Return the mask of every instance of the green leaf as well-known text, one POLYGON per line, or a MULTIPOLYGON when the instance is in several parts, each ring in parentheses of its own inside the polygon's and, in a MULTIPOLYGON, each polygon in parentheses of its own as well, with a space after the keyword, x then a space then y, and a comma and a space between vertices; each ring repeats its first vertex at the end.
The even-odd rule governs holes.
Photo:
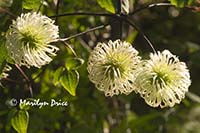
MULTIPOLYGON (((0 73, 1 73, 3 68, 4 68, 6 62, 7 56, 7 54, 5 46, 4 47, 3 43, 0 43, 0 73)), ((0 39, 0 41, 1 41, 1 40, 0 39)))
POLYGON ((112 0, 97 0, 97 3, 103 8, 112 13, 115 13, 115 8, 113 3, 112 0))
POLYGON ((25 9, 38 9, 41 3, 41 0, 23 0, 22 7, 25 9))
POLYGON ((79 80, 79 73, 75 70, 70 70, 72 71, 65 70, 61 76, 60 79, 60 81, 63 87, 73 96, 77 95, 76 94, 76 88, 78 84, 79 80))
POLYGON ((138 34, 138 31, 134 31, 129 35, 128 36, 126 39, 127 42, 134 42, 138 34))
POLYGON ((60 77, 62 73, 65 69, 66 68, 60 67, 55 71, 54 75, 53 80, 54 85, 57 85, 59 82, 60 77))
POLYGON ((23 110, 20 110, 16 113, 15 114, 11 119, 11 124, 14 129, 19 133, 27 133, 27 131, 29 120, 29 115, 27 111, 23 110))
POLYGON ((80 58, 74 57, 76 58, 67 58, 66 61, 65 67, 69 70, 75 70, 82 66, 84 64, 84 60, 80 58))
POLYGON ((171 4, 176 6, 177 7, 183 7, 189 5, 194 1, 192 0, 168 0, 172 3, 171 4))

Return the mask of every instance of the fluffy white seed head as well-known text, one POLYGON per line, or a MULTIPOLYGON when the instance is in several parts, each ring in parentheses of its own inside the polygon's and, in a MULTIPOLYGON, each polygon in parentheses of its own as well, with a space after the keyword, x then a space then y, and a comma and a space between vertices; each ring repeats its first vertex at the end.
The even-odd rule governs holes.
POLYGON ((8 51, 8 52, 15 62, 16 64, 23 65, 28 66, 26 67, 34 66, 39 68, 44 65, 47 64, 52 61, 52 56, 55 56, 58 49, 57 47, 50 44, 50 43, 55 41, 59 36, 58 33, 59 33, 58 26, 54 25, 54 21, 52 20, 46 16, 40 14, 40 13, 32 12, 34 13, 29 13, 23 14, 14 21, 7 32, 6 37, 7 41, 6 42, 6 47, 8 51))
POLYGON ((140 61, 140 57, 138 55, 138 51, 132 47, 130 43, 119 41, 121 40, 118 40, 114 41, 110 41, 107 43, 98 43, 97 45, 92 52, 89 58, 87 70, 88 68, 89 78, 95 85, 97 89, 104 92, 106 96, 110 96, 117 95, 121 93, 128 94, 131 92, 135 89, 133 85, 135 78, 134 72, 137 65, 140 61))
POLYGON ((156 54, 151 53, 150 55, 150 59, 143 62, 139 68, 138 66, 137 73, 137 77, 134 83, 136 83, 133 85, 137 86, 136 92, 139 92, 143 98, 144 98, 147 104, 153 107, 157 107, 160 106, 161 108, 169 106, 169 107, 173 107, 176 103, 180 103, 183 98, 185 97, 185 93, 187 92, 189 87, 191 84, 190 75, 186 65, 184 62, 180 62, 178 58, 167 50, 162 51, 164 52, 159 52, 156 54))

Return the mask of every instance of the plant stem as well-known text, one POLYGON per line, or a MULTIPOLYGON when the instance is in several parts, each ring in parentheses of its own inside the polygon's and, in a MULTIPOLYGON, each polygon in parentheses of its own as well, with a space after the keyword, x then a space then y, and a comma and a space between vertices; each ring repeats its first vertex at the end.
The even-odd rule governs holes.
MULTIPOLYGON (((120 18, 119 21, 119 36, 122 41, 123 36, 122 38, 123 32, 123 22, 120 18)), ((122 9, 121 11, 122 7, 122 0, 118 0, 118 9, 117 13, 120 14, 122 14, 122 9)))
POLYGON ((17 16, 8 10, 0 7, 0 13, 2 13, 2 12, 7 14, 14 18, 18 17, 17 16))
POLYGON ((44 0, 42 0, 40 5, 39 6, 37 10, 37 12, 38 14, 43 4, 44 0))
POLYGON ((76 13, 71 13, 57 14, 53 16, 50 16, 50 18, 64 17, 69 16, 83 16, 81 15, 90 16, 103 16, 112 17, 116 14, 101 13, 97 13, 87 12, 74 12, 76 13))
MULTIPOLYGON (((60 0, 58 0, 56 4, 56 15, 58 15, 59 14, 59 10, 60 0)), ((56 17, 55 22, 57 25, 58 23, 58 17, 56 17)))
POLYGON ((152 8, 158 6, 174 6, 170 3, 155 3, 148 5, 144 7, 137 9, 128 15, 133 15, 137 13, 146 9, 152 8))
POLYGON ((28 77, 24 72, 19 66, 20 65, 15 64, 15 65, 22 75, 25 79, 26 81, 30 82, 29 78, 28 77))
POLYGON ((3 78, 3 80, 5 80, 9 82, 12 82, 18 84, 23 84, 23 82, 14 80, 9 78, 3 78))
POLYGON ((72 52, 75 57, 77 57, 77 55, 73 48, 66 42, 64 41, 61 42, 64 43, 72 52))
POLYGON ((152 49, 155 54, 156 52, 155 48, 154 48, 152 43, 151 42, 149 38, 148 40, 148 38, 144 32, 132 22, 128 19, 124 18, 126 19, 122 18, 123 20, 129 24, 139 32, 147 42, 152 49))
POLYGON ((33 93, 31 85, 31 81, 21 68, 20 69, 19 65, 15 64, 16 67, 20 72, 25 79, 27 81, 29 90, 31 95, 31 97, 33 97, 33 93))
POLYGON ((69 37, 61 39, 58 39, 53 42, 58 42, 59 41, 64 42, 76 37, 80 36, 87 33, 100 29, 104 28, 110 25, 110 24, 115 22, 117 20, 114 20, 109 23, 95 27, 88 30, 84 31, 80 33, 78 33, 69 37))

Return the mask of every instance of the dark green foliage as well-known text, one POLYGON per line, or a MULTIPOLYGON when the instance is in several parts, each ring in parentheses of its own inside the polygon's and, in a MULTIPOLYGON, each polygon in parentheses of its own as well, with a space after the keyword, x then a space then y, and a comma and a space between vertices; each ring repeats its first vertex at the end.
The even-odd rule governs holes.
POLYGON ((104 9, 112 13, 116 13, 115 12, 114 2, 111 0, 97 0, 98 4, 103 8, 106 8, 104 9))
MULTIPOLYGON (((161 50, 168 49, 178 56, 180 60, 185 61, 190 71, 192 84, 189 88, 190 92, 180 104, 175 105, 175 107, 162 109, 149 107, 138 94, 132 93, 128 95, 124 95, 109 97, 105 97, 103 92, 97 90, 94 85, 88 80, 87 65, 87 60, 92 49, 96 46, 97 42, 106 42, 111 39, 121 36, 123 40, 127 40, 136 47, 142 56, 146 58, 152 50, 146 42, 141 34, 128 24, 123 21, 123 26, 122 35, 114 29, 120 29, 119 22, 114 23, 109 27, 94 31, 72 39, 66 42, 73 48, 77 55, 75 56, 72 50, 63 43, 59 42, 53 43, 60 49, 53 61, 49 64, 39 69, 21 67, 31 81, 27 82, 16 67, 9 61, 5 47, 5 33, 8 29, 10 24, 15 17, 5 12, 0 11, 0 20, 1 18, 0 29, 1 34, 0 43, 0 72, 8 61, 13 70, 9 72, 9 79, 16 81, 14 82, 5 79, 1 81, 0 88, 0 133, 6 133, 19 131, 23 128, 28 130, 28 133, 101 133, 108 131, 114 133, 188 133, 191 131, 198 133, 200 130, 195 128, 200 122, 199 116, 200 112, 200 102, 199 98, 200 92, 200 80, 199 76, 200 70, 200 42, 199 38, 200 32, 200 16, 199 12, 194 12, 189 9, 184 7, 190 6, 191 0, 172 0, 170 1, 174 6, 161 6, 143 10, 134 15, 128 17, 148 36, 156 50, 161 50), (40 99, 40 101, 46 101, 50 103, 52 99, 59 101, 67 101, 68 106, 56 106, 58 107, 45 106, 41 108, 37 107, 18 106, 13 107, 9 105, 9 100, 15 98, 19 102, 20 99, 28 99, 31 97, 30 92, 30 83, 33 91, 33 99, 40 99)), ((114 13, 117 7, 116 6, 115 0, 60 0, 59 7, 56 0, 20 0, 14 0, 11 6, 2 6, 2 8, 17 16, 28 11, 37 11, 41 5, 40 12, 48 16, 53 16, 59 14, 78 12, 85 12, 98 13, 107 12, 114 13)), ((53 18, 59 27, 61 38, 69 37, 89 29, 112 21, 115 17, 77 15, 78 16, 66 16, 53 18)), ((164 2, 161 0, 130 0, 130 12, 152 3, 164 2)))
POLYGON ((41 3, 42 5, 42 0, 23 0, 22 5, 23 8, 26 9, 38 9, 40 5, 41 3))

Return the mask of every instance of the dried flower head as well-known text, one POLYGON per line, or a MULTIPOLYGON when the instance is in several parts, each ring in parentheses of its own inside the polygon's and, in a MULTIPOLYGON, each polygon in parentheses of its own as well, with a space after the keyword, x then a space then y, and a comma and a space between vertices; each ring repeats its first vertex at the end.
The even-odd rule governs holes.
POLYGON ((143 62, 140 68, 138 69, 137 78, 135 81, 135 84, 137 87, 136 91, 140 93, 141 95, 145 100, 147 104, 153 107, 157 107, 159 106, 162 108, 167 106, 171 107, 175 105, 175 103, 180 103, 181 101, 185 96, 185 92, 187 92, 190 85, 191 84, 190 75, 186 65, 184 62, 180 62, 178 58, 167 50, 162 51, 164 52, 152 53, 150 55, 150 59, 143 62))
POLYGON ((59 37, 58 32, 58 26, 54 25, 54 21, 47 17, 42 15, 39 13, 33 12, 35 13, 29 13, 23 14, 14 21, 13 22, 8 31, 6 35, 6 47, 8 51, 8 52, 15 62, 15 63, 20 65, 24 65, 28 67, 30 66, 34 66, 39 68, 44 65, 47 64, 52 61, 52 56, 55 56, 58 49, 56 46, 50 45, 51 42, 53 42, 59 37))
POLYGON ((101 91, 104 91, 106 96, 110 96, 117 95, 121 93, 128 94, 134 90, 135 89, 133 85, 133 83, 135 79, 134 73, 137 65, 140 61, 140 57, 138 55, 138 51, 132 47, 130 43, 119 41, 121 40, 118 40, 114 41, 110 41, 107 43, 98 43, 97 45, 94 49, 89 58, 88 65, 89 79, 97 86, 95 87, 101 91))

